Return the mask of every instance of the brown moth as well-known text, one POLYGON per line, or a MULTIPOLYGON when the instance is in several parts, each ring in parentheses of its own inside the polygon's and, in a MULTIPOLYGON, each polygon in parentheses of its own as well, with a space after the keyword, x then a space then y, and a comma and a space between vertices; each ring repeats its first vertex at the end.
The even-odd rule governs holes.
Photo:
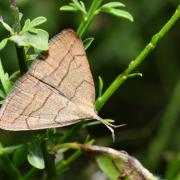
POLYGON ((0 111, 0 128, 7 130, 16 131, 31 130, 60 127, 67 126, 78 122, 84 119, 86 120, 91 119, 96 119, 100 121, 108 127, 114 136, 113 130, 108 123, 102 120, 97 114, 95 107, 95 91, 93 79, 90 70, 83 44, 80 38, 78 38, 75 32, 71 30, 65 30, 57 35, 50 41, 48 53, 40 55, 34 62, 27 73, 22 76, 15 84, 13 89, 6 99, 0 111))

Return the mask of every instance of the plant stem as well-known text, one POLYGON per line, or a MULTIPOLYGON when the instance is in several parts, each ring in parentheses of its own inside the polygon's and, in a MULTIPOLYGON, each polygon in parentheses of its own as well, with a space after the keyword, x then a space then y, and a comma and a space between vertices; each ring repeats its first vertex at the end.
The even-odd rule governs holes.
POLYGON ((79 133, 79 131, 82 127, 83 126, 83 122, 81 122, 75 125, 64 135, 62 137, 60 140, 60 143, 64 143, 70 141, 75 135, 75 133, 76 135, 78 131, 79 133))
POLYGON ((24 47, 20 47, 16 45, 16 49, 19 65, 20 71, 21 75, 22 75, 27 72, 28 68, 27 69, 26 57, 24 49, 24 47))
POLYGON ((179 4, 175 12, 165 25, 164 25, 158 33, 153 36, 151 40, 146 46, 140 53, 136 58, 135 60, 130 63, 127 69, 114 80, 101 97, 98 98, 96 102, 96 108, 98 112, 103 106, 106 102, 112 95, 120 86, 124 81, 126 81, 128 75, 145 59, 156 46, 157 44, 172 27, 177 21, 180 17, 180 6, 179 4))
POLYGON ((51 179, 56 179, 57 177, 56 173, 56 169, 54 163, 50 157, 48 153, 46 141, 44 139, 41 144, 41 148, 42 148, 43 155, 45 162, 45 166, 48 178, 51 179))
MULTIPOLYGON (((20 47, 16 45, 16 50, 19 63, 19 66, 21 74, 22 75, 28 70, 27 66, 25 53, 24 48, 25 47, 20 47)), ((14 31, 18 33, 20 32, 21 28, 20 17, 20 13, 15 0, 11 0, 11 4, 10 7, 14 16, 14 31)))
POLYGON ((16 0, 11 0, 10 8, 11 8, 13 16, 14 16, 14 31, 16 32, 20 32, 21 28, 20 19, 20 13, 16 3, 16 0))
POLYGON ((82 153, 81 150, 76 150, 72 155, 65 160, 63 160, 59 161, 56 165, 56 168, 58 172, 58 174, 62 174, 69 166, 72 162, 73 162, 78 158, 80 157, 82 153))
POLYGON ((86 31, 90 24, 93 20, 96 15, 96 11, 101 4, 102 0, 93 0, 93 1, 86 16, 85 16, 81 22, 81 23, 78 28, 77 31, 77 35, 78 33, 79 37, 82 37, 85 31, 86 31))
POLYGON ((23 178, 23 180, 26 180, 33 179, 33 176, 37 174, 39 171, 39 170, 35 168, 31 168, 25 175, 23 178))

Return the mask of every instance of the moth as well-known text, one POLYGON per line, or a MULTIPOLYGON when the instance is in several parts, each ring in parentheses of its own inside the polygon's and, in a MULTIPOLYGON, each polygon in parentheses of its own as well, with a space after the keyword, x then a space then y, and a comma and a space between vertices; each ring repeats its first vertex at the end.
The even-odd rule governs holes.
POLYGON ((3 105, 0 110, 0 128, 7 130, 13 131, 36 130, 50 128, 54 128, 66 126, 77 123, 83 120, 95 119, 100 121, 108 127, 114 136, 114 131, 111 124, 108 123, 98 116, 95 107, 95 89, 92 76, 82 41, 73 30, 68 29, 64 31, 52 38, 49 44, 49 51, 45 54, 41 54, 32 64, 27 73, 17 80, 13 88, 13 89, 7 97, 3 105))

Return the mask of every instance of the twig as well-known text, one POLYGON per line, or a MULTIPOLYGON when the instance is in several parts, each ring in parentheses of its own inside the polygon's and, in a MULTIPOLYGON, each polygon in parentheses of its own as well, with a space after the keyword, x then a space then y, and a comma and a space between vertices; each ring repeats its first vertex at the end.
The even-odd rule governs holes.
MULTIPOLYGON (((12 13, 14 16, 14 31, 18 33, 19 31, 20 33, 21 28, 20 17, 20 13, 16 3, 16 0, 11 0, 10 9, 11 7, 12 13)), ((22 75, 28 70, 27 66, 25 53, 24 48, 25 47, 20 47, 16 45, 16 50, 19 63, 19 65, 20 71, 22 75)))
POLYGON ((42 150, 45 163, 45 166, 48 178, 50 179, 54 179, 53 180, 57 178, 56 171, 54 163, 50 157, 48 153, 46 142, 46 140, 43 140, 41 144, 41 146, 42 150))
POLYGON ((102 1, 103 0, 93 0, 93 1, 87 14, 86 18, 84 18, 78 28, 77 33, 81 38, 85 32, 86 31, 90 24, 93 20, 96 15, 96 13, 95 13, 98 8, 100 5, 102 1))
POLYGON ((151 40, 146 46, 140 53, 136 58, 135 60, 130 63, 127 69, 114 80, 101 97, 98 98, 96 102, 96 108, 98 112, 102 107, 103 107, 106 102, 119 87, 125 82, 128 77, 128 76, 134 69, 138 67, 141 62, 147 57, 156 46, 157 44, 173 26, 177 21, 180 17, 180 6, 179 4, 175 12, 169 20, 162 28, 158 33, 153 36, 151 40))

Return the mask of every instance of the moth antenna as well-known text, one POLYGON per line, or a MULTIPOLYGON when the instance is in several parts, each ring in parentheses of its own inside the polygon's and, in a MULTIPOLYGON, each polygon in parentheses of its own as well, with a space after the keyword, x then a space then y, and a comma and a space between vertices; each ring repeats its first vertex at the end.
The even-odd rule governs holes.
POLYGON ((115 143, 115 136, 114 129, 112 128, 116 128, 121 127, 127 125, 125 124, 119 125, 115 125, 108 122, 98 116, 98 118, 95 118, 107 127, 111 132, 112 136, 113 143, 114 141, 115 143))

